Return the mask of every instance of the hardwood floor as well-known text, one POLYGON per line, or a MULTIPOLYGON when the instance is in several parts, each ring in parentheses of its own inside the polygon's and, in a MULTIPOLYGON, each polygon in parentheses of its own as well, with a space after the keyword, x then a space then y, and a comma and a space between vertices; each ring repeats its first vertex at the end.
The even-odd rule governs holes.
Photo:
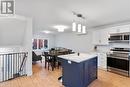
MULTIPOLYGON (((41 63, 37 63, 39 64, 33 65, 33 75, 29 77, 21 77, 8 81, 0 83, 0 87, 64 87, 60 82, 59 83, 57 79, 61 74, 61 69, 57 69, 53 71, 50 70, 49 72, 46 68, 45 70, 43 64, 41 66, 41 63)), ((130 78, 116 74, 108 72, 103 70, 99 70, 98 75, 98 79, 96 80, 92 83, 91 83, 89 87, 130 87, 130 78)))

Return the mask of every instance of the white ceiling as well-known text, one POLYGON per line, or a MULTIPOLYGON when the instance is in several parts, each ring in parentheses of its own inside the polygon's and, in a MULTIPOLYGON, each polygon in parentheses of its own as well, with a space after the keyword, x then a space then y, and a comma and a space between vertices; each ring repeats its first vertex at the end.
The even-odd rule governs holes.
POLYGON ((66 25, 70 27, 69 29, 71 30, 71 24, 74 17, 72 14, 72 11, 79 12, 77 13, 82 13, 87 19, 87 27, 92 27, 104 25, 108 24, 117 23, 130 20, 130 0, 15 0, 16 2, 16 14, 18 14, 26 16, 33 17, 33 28, 34 32, 36 32, 44 30, 55 30, 51 27, 54 25, 60 25, 58 24, 66 25))

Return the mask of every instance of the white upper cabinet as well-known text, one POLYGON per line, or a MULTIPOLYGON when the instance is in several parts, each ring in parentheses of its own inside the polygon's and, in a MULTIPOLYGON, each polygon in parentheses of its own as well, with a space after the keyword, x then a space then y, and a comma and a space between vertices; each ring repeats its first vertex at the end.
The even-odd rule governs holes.
POLYGON ((113 27, 109 28, 108 27, 109 34, 119 33, 120 29, 119 31, 119 28, 113 27))
POLYGON ((109 34, 108 29, 103 29, 100 31, 101 41, 101 45, 108 45, 110 43, 108 42, 109 34))
POLYGON ((124 25, 122 26, 118 26, 110 28, 109 29, 109 34, 118 33, 123 33, 130 32, 130 25, 124 25))
POLYGON ((99 45, 101 41, 100 40, 100 34, 99 30, 95 30, 94 32, 93 30, 93 44, 95 45, 99 45))
POLYGON ((122 25, 124 26, 119 26, 102 29, 96 30, 93 31, 93 44, 96 45, 108 45, 109 43, 108 39, 110 35, 110 34, 117 33, 123 33, 130 32, 130 25, 122 25))
POLYGON ((99 29, 101 30, 97 30, 93 31, 93 44, 96 45, 108 45, 108 41, 109 33, 107 29, 99 29))
POLYGON ((130 32, 130 25, 124 25, 126 26, 121 26, 120 29, 120 33, 130 32))

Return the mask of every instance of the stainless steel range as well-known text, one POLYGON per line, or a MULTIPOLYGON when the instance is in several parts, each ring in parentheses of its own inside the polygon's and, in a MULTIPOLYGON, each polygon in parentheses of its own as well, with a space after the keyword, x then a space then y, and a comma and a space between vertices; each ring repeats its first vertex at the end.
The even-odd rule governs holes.
POLYGON ((130 62, 129 58, 130 60, 130 48, 112 48, 109 54, 107 54, 107 70, 110 71, 115 72, 120 74, 129 76, 129 73, 130 69, 129 68, 130 62))

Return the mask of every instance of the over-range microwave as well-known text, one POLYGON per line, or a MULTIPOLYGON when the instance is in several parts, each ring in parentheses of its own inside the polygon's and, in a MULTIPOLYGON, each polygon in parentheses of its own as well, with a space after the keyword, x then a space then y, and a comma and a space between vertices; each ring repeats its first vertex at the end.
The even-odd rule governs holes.
POLYGON ((130 33, 117 33, 115 34, 110 34, 109 42, 110 41, 129 41, 130 39, 130 33))

